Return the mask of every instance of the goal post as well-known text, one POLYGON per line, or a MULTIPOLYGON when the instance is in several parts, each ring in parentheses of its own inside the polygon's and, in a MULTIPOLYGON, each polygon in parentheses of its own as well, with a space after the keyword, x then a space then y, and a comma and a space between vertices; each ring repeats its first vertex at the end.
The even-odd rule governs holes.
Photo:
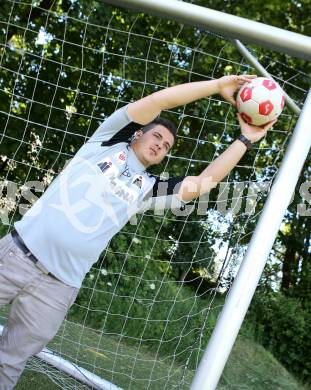
POLYGON ((284 158, 261 215, 237 275, 230 290, 226 301, 210 339, 191 386, 191 390, 215 390, 236 338, 260 278, 284 216, 296 186, 298 178, 311 146, 310 116, 311 104, 311 90, 310 90, 284 158))

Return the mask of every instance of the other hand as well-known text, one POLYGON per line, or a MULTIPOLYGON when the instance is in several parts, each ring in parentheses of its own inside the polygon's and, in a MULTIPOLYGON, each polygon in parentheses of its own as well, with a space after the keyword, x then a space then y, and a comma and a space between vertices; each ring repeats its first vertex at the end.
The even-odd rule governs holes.
POLYGON ((218 83, 219 93, 222 97, 234 106, 236 107, 236 100, 235 102, 234 94, 244 83, 252 81, 253 79, 257 77, 257 75, 232 75, 228 76, 224 76, 218 79, 218 83))
POLYGON ((264 126, 262 127, 251 125, 245 122, 239 113, 238 115, 237 113, 239 123, 241 128, 241 133, 246 137, 253 143, 257 142, 258 141, 265 136, 268 130, 271 129, 277 120, 276 119, 270 122, 264 126))

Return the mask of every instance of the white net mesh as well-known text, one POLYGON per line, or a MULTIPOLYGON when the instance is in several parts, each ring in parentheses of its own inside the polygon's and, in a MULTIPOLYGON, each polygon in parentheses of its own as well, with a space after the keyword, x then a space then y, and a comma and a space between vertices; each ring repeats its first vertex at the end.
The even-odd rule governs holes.
MULTIPOLYGON (((188 389, 193 375, 255 226, 271 183, 276 173, 296 119, 286 108, 280 119, 264 140, 248 154, 222 184, 206 196, 184 210, 184 216, 177 216, 169 210, 157 215, 152 210, 138 216, 117 235, 88 274, 76 302, 58 334, 48 347, 54 352, 125 389, 188 389)), ((35 179, 44 183, 41 189, 31 190, 37 198, 68 160, 84 143, 102 121, 118 108, 162 88, 185 82, 218 78, 225 74, 254 73, 228 40, 198 29, 182 26, 174 22, 116 9, 105 5, 73 0, 67 3, 54 1, 33 2, 5 1, 1 11, 0 56, 1 190, 1 234, 7 232, 29 204, 26 191, 35 179)), ((162 114, 178 124, 178 141, 172 152, 155 173, 167 172, 171 175, 197 174, 227 147, 239 133, 234 108, 215 95, 209 98, 162 114)), ((305 100, 307 86, 307 75, 283 64, 282 57, 268 53, 261 58, 263 64, 298 105, 305 100)), ((84 388, 77 381, 33 358, 26 367, 45 374, 60 388, 84 388)), ((7 316, 3 310, 2 321, 7 316)))

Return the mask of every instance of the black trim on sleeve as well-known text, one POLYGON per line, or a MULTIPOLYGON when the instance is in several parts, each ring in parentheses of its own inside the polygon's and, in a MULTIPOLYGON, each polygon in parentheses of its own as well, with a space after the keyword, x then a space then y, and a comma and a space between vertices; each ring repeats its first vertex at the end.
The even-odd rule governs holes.
POLYGON ((108 140, 101 143, 101 146, 112 146, 118 143, 123 142, 129 142, 131 138, 135 132, 136 131, 143 127, 144 126, 135 122, 130 122, 129 124, 124 127, 120 130, 108 140))
POLYGON ((149 175, 156 179, 156 181, 152 189, 148 195, 147 197, 152 197, 154 198, 162 196, 169 196, 175 194, 177 194, 180 188, 181 184, 185 177, 183 176, 170 177, 169 179, 165 180, 161 180, 159 176, 149 175))

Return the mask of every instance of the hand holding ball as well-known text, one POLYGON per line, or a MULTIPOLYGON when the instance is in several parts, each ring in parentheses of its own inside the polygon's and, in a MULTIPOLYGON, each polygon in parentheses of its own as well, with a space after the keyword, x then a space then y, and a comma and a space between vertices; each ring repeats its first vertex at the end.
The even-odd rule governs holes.
POLYGON ((240 89, 237 95, 236 102, 238 111, 241 115, 244 121, 252 125, 259 126, 263 126, 272 121, 276 120, 283 110, 285 103, 285 96, 280 86, 274 81, 268 78, 258 77, 243 85, 240 89))

